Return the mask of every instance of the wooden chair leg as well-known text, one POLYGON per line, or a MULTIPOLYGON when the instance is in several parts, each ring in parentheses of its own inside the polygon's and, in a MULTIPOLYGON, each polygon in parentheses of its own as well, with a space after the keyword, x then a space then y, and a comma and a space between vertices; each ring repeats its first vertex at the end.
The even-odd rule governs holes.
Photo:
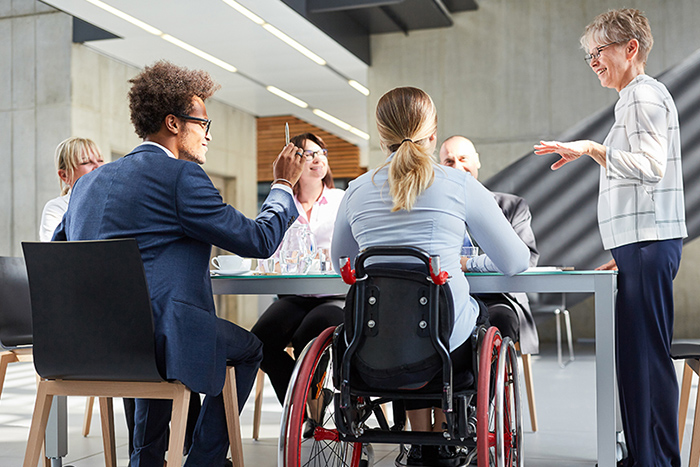
POLYGON ((42 452, 42 448, 44 441, 44 436, 51 406, 53 396, 47 393, 44 382, 40 382, 37 390, 37 394, 25 455, 23 467, 36 467, 39 461, 39 457, 42 452))
POLYGON ((168 464, 175 466, 180 466, 182 462, 183 451, 185 436, 188 411, 189 405, 189 400, 191 395, 190 390, 183 386, 183 390, 173 399, 169 442, 168 447, 168 464))
POLYGON ((263 394, 265 373, 261 370, 258 370, 256 381, 255 395, 254 400, 253 437, 254 440, 258 440, 261 421, 261 414, 263 398, 263 394))
POLYGON ((0 353, 0 396, 2 393, 3 386, 8 364, 10 363, 17 362, 18 360, 15 354, 11 351, 4 351, 0 353))
POLYGON ((87 397, 84 416, 82 433, 85 438, 89 435, 94 403, 94 397, 89 396, 91 397, 87 397))
POLYGON ((114 424, 113 399, 108 397, 100 397, 99 400, 101 425, 102 431, 104 454, 106 467, 116 467, 116 454, 115 433, 114 424))
POLYGON ((534 383, 532 375, 531 362, 531 354, 522 354, 523 368, 523 372, 528 402, 532 431, 537 432, 538 427, 534 391, 534 383))
POLYGON ((690 458, 688 466, 691 467, 697 467, 700 463, 700 410, 697 409, 700 407, 700 388, 697 393, 696 402, 696 406, 693 423, 693 430, 691 440, 690 458))
POLYGON ((232 462, 235 467, 244 467, 244 463, 240 425, 239 410, 237 400, 237 394, 235 374, 235 368, 230 366, 227 369, 226 379, 223 391, 223 396, 230 444, 231 448, 232 462))
POLYGON ((691 367, 686 362, 684 366, 681 386, 680 389, 679 408, 678 419, 679 449, 681 451, 683 442, 684 432, 687 416, 693 371, 691 367))

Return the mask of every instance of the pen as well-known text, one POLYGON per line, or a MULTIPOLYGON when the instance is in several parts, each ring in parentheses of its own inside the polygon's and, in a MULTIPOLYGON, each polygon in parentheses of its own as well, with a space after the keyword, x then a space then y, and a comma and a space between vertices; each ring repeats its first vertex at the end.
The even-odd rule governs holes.
POLYGON ((289 145, 290 141, 289 130, 289 126, 287 122, 285 124, 285 144, 288 145, 289 145))

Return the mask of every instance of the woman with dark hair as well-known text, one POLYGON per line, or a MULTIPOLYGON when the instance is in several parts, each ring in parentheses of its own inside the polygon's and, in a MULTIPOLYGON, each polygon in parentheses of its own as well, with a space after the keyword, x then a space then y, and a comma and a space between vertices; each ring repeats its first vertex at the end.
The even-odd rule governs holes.
POLYGON ((673 282, 680 264, 683 238, 687 236, 685 216, 678 113, 673 98, 662 83, 645 74, 645 64, 654 42, 648 20, 638 9, 620 9, 600 14, 586 28, 580 40, 586 60, 603 87, 615 89, 620 95, 615 108, 615 121, 603 144, 588 140, 569 142, 546 141, 535 146, 536 154, 558 154, 561 158, 551 166, 554 171, 586 154, 600 165, 598 220, 604 248, 611 251, 613 260, 599 269, 618 269, 616 307, 616 364, 622 420, 629 457, 619 463, 625 466, 680 466, 677 414, 678 410, 678 387, 674 365, 670 357, 674 315, 673 282))
MULTIPOLYGON (((289 381, 296 361, 285 350, 290 343, 294 350, 294 355, 298 356, 307 344, 329 326, 335 326, 341 323, 343 319, 344 296, 308 296, 287 295, 279 297, 265 312, 251 330, 263 343, 263 360, 260 368, 268 374, 279 401, 283 403, 289 381)), ((344 194, 343 190, 335 189, 330 168, 328 164, 328 154, 324 141, 319 137, 311 133, 305 133, 292 138, 291 142, 297 147, 302 148, 306 163, 299 180, 293 188, 295 201, 299 215, 295 223, 306 225, 313 234, 316 240, 317 250, 325 249, 329 250, 338 207, 344 194)))
MULTIPOLYGON (((383 165, 351 182, 338 211, 332 244, 333 266, 339 271, 339 257, 355 258, 359 251, 372 246, 411 245, 440 256, 441 268, 451 275, 450 286, 454 304, 454 328, 448 344, 455 373, 471 369, 471 344, 468 339, 475 327, 480 306, 469 294, 469 284, 460 267, 460 253, 468 226, 473 237, 501 272, 510 276, 528 268, 529 250, 516 234, 491 194, 471 174, 449 167, 438 166, 433 156, 437 140, 437 112, 430 96, 420 89, 401 86, 382 95, 377 105, 376 118, 381 145, 389 157, 383 165)), ((406 407, 412 431, 441 431, 445 413, 436 409, 434 423, 431 417, 432 406, 440 406, 440 402, 424 401, 407 401, 406 407)), ((405 464, 439 466, 459 461, 459 453, 442 447, 413 445, 405 464)))

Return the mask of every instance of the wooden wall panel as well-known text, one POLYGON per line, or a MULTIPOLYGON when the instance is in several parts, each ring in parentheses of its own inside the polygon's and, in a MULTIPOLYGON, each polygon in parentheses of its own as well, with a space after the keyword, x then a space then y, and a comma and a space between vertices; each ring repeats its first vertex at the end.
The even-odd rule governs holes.
POLYGON ((329 163, 334 178, 342 178, 353 179, 365 172, 367 168, 359 167, 359 148, 343 139, 291 115, 286 116, 264 117, 257 118, 257 174, 258 182, 273 181, 272 164, 284 145, 284 130, 285 122, 289 123, 290 131, 290 137, 303 133, 309 132, 321 137, 327 145, 329 163))

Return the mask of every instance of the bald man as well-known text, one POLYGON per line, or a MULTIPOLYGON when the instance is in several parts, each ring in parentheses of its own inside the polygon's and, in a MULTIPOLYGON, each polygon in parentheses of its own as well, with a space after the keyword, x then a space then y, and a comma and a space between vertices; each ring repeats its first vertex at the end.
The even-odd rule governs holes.
MULTIPOLYGON (((536 354, 539 350, 539 341, 537 331, 527 297, 525 293, 510 293, 508 294, 481 294, 475 295, 487 305, 489 312, 489 322, 500 330, 502 335, 510 337, 516 342, 520 342, 520 347, 523 354, 536 354)), ((533 232, 531 228, 531 213, 525 200, 512 194, 493 192, 494 198, 518 235, 530 250, 530 267, 536 266, 539 256, 533 232)), ((453 136, 444 141, 439 151, 440 163, 445 166, 471 173, 474 178, 478 180, 478 171, 481 166, 478 153, 470 140, 462 136, 453 136)), ((463 270, 474 272, 497 272, 495 266, 485 254, 462 262, 463 270)), ((464 243, 472 241, 466 238, 464 243)))

